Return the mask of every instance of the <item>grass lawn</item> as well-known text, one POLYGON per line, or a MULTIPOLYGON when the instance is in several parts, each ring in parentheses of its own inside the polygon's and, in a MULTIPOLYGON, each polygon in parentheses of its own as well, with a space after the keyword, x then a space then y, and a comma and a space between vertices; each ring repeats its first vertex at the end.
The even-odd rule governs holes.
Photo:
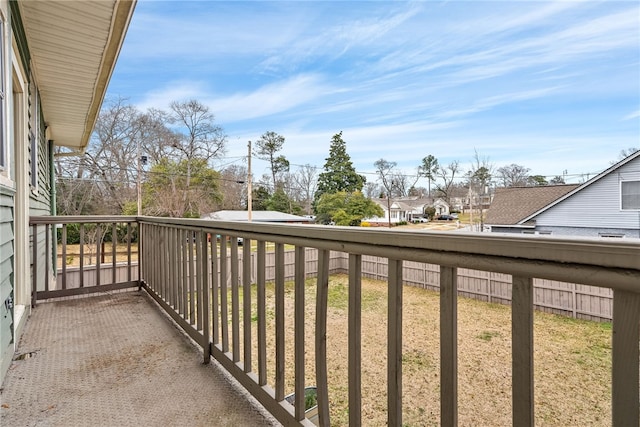
MULTIPOLYGON (((610 425, 611 324, 576 320, 543 313, 535 313, 535 425, 610 425)), ((460 298, 458 306, 459 425, 511 425, 511 346, 510 307, 460 298)), ((406 426, 439 426, 439 297, 437 293, 405 286, 403 293, 403 421, 406 426)), ((362 302, 362 409, 365 426, 386 426, 386 320, 387 314, 386 283, 363 279, 362 302)), ((337 275, 330 278, 327 334, 329 383, 332 426, 348 426, 348 392, 347 275, 337 275)), ((315 280, 308 280, 306 290, 306 385, 315 385, 314 347, 315 301, 315 280)), ((270 384, 274 384, 275 354, 273 284, 267 286, 268 376, 270 384)), ((286 393, 293 392, 293 340, 294 326, 292 321, 287 321, 286 354, 286 393)), ((294 319, 293 283, 286 283, 286 319, 294 319)), ((255 305, 253 311, 255 341, 255 305)), ((254 371, 258 358, 254 355, 254 371)))

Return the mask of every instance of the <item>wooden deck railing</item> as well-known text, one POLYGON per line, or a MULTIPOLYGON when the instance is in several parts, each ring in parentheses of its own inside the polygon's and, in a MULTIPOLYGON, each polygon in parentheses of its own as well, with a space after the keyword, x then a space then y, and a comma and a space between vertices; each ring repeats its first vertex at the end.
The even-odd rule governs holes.
MULTIPOLYGON (((101 223, 121 223, 138 228, 140 240, 140 283, 191 337, 202 346, 206 363, 213 356, 284 425, 311 425, 304 412, 305 370, 307 354, 313 354, 318 398, 320 425, 330 425, 327 374, 327 341, 328 291, 331 250, 348 253, 348 391, 349 425, 367 424, 362 418, 361 369, 361 271, 363 254, 388 258, 387 375, 387 419, 390 426, 402 426, 402 366, 403 262, 414 261, 440 265, 440 360, 441 426, 458 425, 457 382, 458 375, 457 268, 468 268, 512 275, 512 380, 513 426, 534 425, 533 314, 533 278, 557 280, 612 289, 614 294, 612 352, 612 425, 617 426, 639 425, 640 242, 631 240, 615 241, 482 234, 409 232, 333 227, 221 222, 213 221, 141 217, 104 219, 101 223), (313 350, 305 352, 305 281, 310 276, 317 278, 313 350), (267 244, 275 244, 275 292, 274 321, 269 323, 265 295, 267 269, 267 244), (293 277, 294 312, 292 317, 285 317, 285 283, 286 277, 285 246, 294 248, 295 258, 293 277), (271 384, 267 372, 267 325, 272 325, 275 338, 275 374, 271 384), (292 321, 294 325, 294 367, 287 366, 285 354, 285 326, 292 321), (286 381, 292 374, 294 383, 295 406, 285 401, 286 381), (308 269, 309 247, 317 250, 316 268, 308 269), (239 247, 237 237, 243 238, 243 247, 239 247)), ((66 223, 65 218, 33 218, 32 225, 66 223)))

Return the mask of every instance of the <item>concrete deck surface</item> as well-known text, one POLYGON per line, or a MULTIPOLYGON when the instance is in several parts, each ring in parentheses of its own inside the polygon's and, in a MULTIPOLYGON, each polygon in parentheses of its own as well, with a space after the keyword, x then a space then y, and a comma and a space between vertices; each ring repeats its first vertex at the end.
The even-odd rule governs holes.
POLYGON ((1 393, 0 426, 270 426, 279 424, 272 418, 214 362, 208 365, 202 364, 202 352, 153 301, 144 291, 130 291, 106 295, 39 304, 34 310, 19 344, 18 354, 30 356, 13 362, 5 379, 1 393))

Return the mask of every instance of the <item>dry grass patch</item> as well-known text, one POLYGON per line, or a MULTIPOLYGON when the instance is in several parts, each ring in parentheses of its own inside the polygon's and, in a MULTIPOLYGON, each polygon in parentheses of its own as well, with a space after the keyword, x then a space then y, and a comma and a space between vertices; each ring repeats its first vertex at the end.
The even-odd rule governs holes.
MULTIPOLYGON (((609 324, 581 321, 544 313, 535 313, 535 373, 536 425, 610 425, 611 328, 609 324)), ((462 298, 458 299, 459 425, 511 425, 511 307, 462 298)), ((439 389, 439 294, 417 288, 405 287, 403 291, 403 421, 405 426, 420 426, 439 425, 440 404, 439 389)), ((363 279, 362 300, 362 405, 363 419, 368 426, 386 426, 387 286, 385 282, 363 279)), ((330 277, 327 344, 331 421, 332 426, 348 426, 348 346, 347 319, 348 283, 346 275, 330 277)), ((309 280, 306 287, 305 300, 307 319, 305 327, 307 360, 305 377, 307 385, 315 385, 314 342, 316 280, 309 280)), ((292 392, 294 387, 293 334, 294 292, 292 283, 286 283, 286 328, 286 392, 292 392)), ((267 288, 268 382, 275 384, 274 289, 271 283, 267 288)), ((256 313, 254 305, 253 311, 254 341, 256 313)), ((257 357, 254 350, 254 371, 257 357)))

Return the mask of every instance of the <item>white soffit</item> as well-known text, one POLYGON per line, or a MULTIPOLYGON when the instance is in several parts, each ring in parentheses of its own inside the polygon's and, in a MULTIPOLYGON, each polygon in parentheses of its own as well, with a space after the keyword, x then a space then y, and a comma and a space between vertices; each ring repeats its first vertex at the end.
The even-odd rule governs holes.
POLYGON ((21 13, 31 57, 32 67, 41 97, 44 119, 50 133, 50 137, 56 145, 82 151, 87 147, 98 114, 135 6, 135 0, 80 0, 76 1, 60 0, 32 0, 19 2, 21 13))

